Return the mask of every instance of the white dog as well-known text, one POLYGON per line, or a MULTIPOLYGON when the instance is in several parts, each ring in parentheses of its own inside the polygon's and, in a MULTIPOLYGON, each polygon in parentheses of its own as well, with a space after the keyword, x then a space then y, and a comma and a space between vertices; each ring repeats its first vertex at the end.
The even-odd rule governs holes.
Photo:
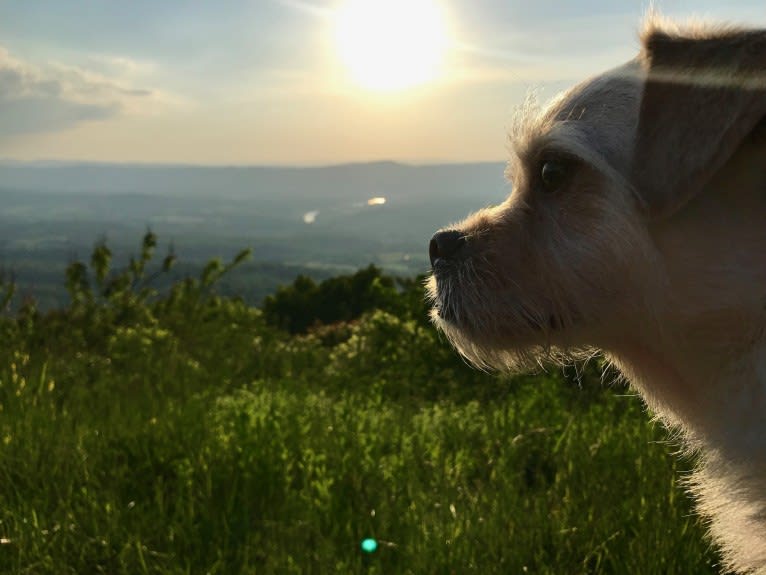
POLYGON ((711 534, 722 547, 727 566, 743 573, 766 573, 766 31, 702 26, 679 28, 651 17, 643 34, 643 50, 633 61, 571 89, 541 111, 527 107, 513 129, 514 155, 507 170, 514 189, 504 204, 478 212, 459 224, 436 234, 431 242, 433 319, 461 352, 476 365, 515 368, 542 357, 569 357, 586 350, 600 349, 629 378, 652 409, 669 424, 681 430, 690 446, 701 450, 702 462, 693 482, 700 512, 710 521, 711 534))

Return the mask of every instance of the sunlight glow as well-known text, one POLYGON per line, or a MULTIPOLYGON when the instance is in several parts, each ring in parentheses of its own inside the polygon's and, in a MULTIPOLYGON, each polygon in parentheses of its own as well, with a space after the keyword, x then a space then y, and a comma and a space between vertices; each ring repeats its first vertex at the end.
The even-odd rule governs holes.
POLYGON ((442 71, 448 46, 448 32, 444 12, 435 0, 346 0, 337 11, 335 19, 335 40, 338 56, 357 85, 368 90, 382 92, 399 91, 435 80, 442 71))
POLYGON ((307 212, 303 215, 303 219, 304 223, 308 224, 312 224, 316 221, 318 214, 319 216, 319 210, 315 210, 307 212))

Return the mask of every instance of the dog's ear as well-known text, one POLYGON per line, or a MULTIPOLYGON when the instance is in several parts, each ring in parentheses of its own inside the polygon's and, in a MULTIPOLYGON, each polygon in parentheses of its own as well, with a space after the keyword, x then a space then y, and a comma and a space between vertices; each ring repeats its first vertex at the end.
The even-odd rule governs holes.
POLYGON ((646 69, 646 82, 639 115, 632 179, 650 217, 662 217, 673 213, 699 192, 739 147, 744 139, 766 115, 766 31, 721 30, 717 32, 693 31, 687 34, 677 34, 651 28, 645 33, 642 59, 646 69))

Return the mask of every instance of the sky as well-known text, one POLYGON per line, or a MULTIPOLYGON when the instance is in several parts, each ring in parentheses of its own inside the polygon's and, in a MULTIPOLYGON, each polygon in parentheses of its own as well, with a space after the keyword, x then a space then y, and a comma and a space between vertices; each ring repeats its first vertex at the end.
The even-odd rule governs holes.
MULTIPOLYGON (((61 160, 222 165, 315 165, 388 160, 412 163, 504 161, 507 155, 507 133, 514 111, 532 91, 542 101, 580 80, 633 58, 639 48, 638 31, 649 2, 620 0, 380 0, 204 0, 0 0, 0 160, 61 160), (424 16, 411 7, 425 3, 431 11, 424 16), (413 68, 409 81, 401 72, 413 68)), ((664 15, 681 19, 693 17, 766 27, 764 0, 658 0, 653 3, 664 15)))

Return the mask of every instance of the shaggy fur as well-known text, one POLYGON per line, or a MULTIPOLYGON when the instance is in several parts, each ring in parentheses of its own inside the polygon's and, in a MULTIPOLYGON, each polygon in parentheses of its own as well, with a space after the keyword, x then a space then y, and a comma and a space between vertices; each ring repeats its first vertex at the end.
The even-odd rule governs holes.
POLYGON ((634 60, 571 89, 542 110, 528 103, 512 128, 513 155, 507 172, 514 191, 502 205, 477 212, 452 228, 466 238, 457 253, 440 253, 432 239, 433 274, 429 281, 433 320, 465 357, 481 368, 524 368, 546 359, 561 360, 599 349, 620 368, 659 417, 682 433, 689 446, 702 452, 702 462, 691 483, 701 513, 709 522, 711 534, 723 550, 727 567, 742 573, 766 573, 766 31, 704 26, 679 27, 651 18, 642 35, 643 49, 634 60), (540 173, 547 162, 559 167, 564 174, 555 186, 545 185, 540 173))

